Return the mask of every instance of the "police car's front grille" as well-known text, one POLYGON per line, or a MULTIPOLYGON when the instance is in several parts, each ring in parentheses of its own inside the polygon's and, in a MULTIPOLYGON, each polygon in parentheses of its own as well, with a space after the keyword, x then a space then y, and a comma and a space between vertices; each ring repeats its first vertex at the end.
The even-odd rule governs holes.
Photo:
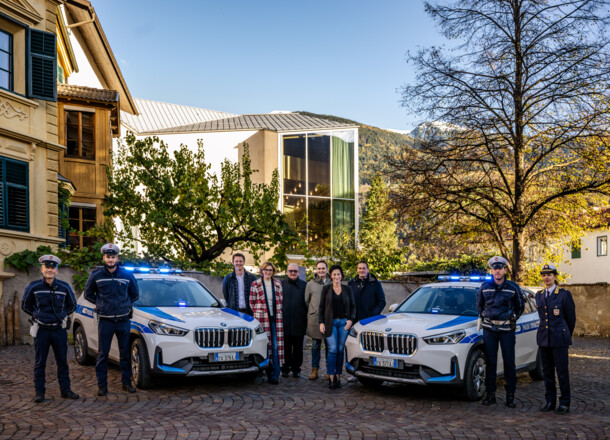
POLYGON ((417 347, 417 337, 413 335, 407 334, 388 334, 386 337, 389 352, 395 354, 408 355, 412 355, 416 351, 417 347))
POLYGON ((231 347, 242 347, 250 345, 251 340, 252 336, 252 330, 248 328, 229 328, 228 331, 228 345, 231 347))
POLYGON ((421 377, 418 366, 414 366, 406 367, 403 369, 398 369, 378 367, 366 365, 363 365, 360 369, 361 371, 379 376, 383 376, 391 378, 414 379, 420 379, 421 377))
POLYGON ((216 348, 224 346, 224 329, 204 328, 199 328, 195 330, 195 340, 198 346, 202 348, 216 348))
POLYGON ((361 342, 362 348, 366 351, 379 352, 383 352, 385 348, 385 341, 383 333, 371 332, 361 332, 361 342))

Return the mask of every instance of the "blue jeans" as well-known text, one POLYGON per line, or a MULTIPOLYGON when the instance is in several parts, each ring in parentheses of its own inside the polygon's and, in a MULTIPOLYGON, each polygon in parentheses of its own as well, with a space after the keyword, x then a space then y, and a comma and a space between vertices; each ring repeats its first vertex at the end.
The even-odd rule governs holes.
POLYGON ((270 321, 271 344, 269 348, 270 367, 267 369, 267 373, 268 379, 273 380, 278 380, 280 374, 279 355, 278 351, 277 334, 276 323, 274 318, 271 318, 270 321))
POLYGON ((347 319, 343 318, 344 319, 334 319, 332 326, 332 335, 326 338, 326 342, 328 346, 327 365, 327 374, 332 375, 341 374, 342 370, 344 355, 344 347, 348 334, 348 330, 345 330, 347 319))

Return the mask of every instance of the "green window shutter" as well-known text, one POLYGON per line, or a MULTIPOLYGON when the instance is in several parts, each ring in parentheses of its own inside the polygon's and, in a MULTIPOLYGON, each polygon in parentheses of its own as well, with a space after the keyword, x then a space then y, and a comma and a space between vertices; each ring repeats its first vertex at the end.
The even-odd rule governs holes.
POLYGON ((51 101, 56 101, 57 89, 57 66, 56 37, 53 33, 41 31, 29 28, 28 57, 28 97, 41 99, 51 101))
POLYGON ((17 161, 11 159, 3 158, 2 163, 2 223, 5 228, 27 232, 29 232, 29 202, 28 183, 29 181, 28 164, 23 162, 17 161))

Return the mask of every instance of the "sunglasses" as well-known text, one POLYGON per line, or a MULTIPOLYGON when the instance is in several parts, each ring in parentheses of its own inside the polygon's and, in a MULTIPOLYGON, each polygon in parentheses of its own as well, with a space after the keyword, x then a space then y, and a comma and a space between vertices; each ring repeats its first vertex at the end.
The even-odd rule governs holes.
POLYGON ((291 273, 297 273, 300 271, 296 270, 289 270, 286 272, 291 273))
POLYGON ((55 263, 43 263, 43 266, 47 268, 56 268, 57 266, 57 264, 55 263))

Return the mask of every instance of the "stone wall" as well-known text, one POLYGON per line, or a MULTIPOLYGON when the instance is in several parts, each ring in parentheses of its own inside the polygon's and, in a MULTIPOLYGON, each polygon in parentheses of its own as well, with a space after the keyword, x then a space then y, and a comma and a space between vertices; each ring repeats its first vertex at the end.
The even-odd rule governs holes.
POLYGON ((576 305, 576 313, 577 321, 575 331, 577 335, 593 336, 610 337, 610 284, 577 284, 563 286, 567 289, 571 291, 576 305))

